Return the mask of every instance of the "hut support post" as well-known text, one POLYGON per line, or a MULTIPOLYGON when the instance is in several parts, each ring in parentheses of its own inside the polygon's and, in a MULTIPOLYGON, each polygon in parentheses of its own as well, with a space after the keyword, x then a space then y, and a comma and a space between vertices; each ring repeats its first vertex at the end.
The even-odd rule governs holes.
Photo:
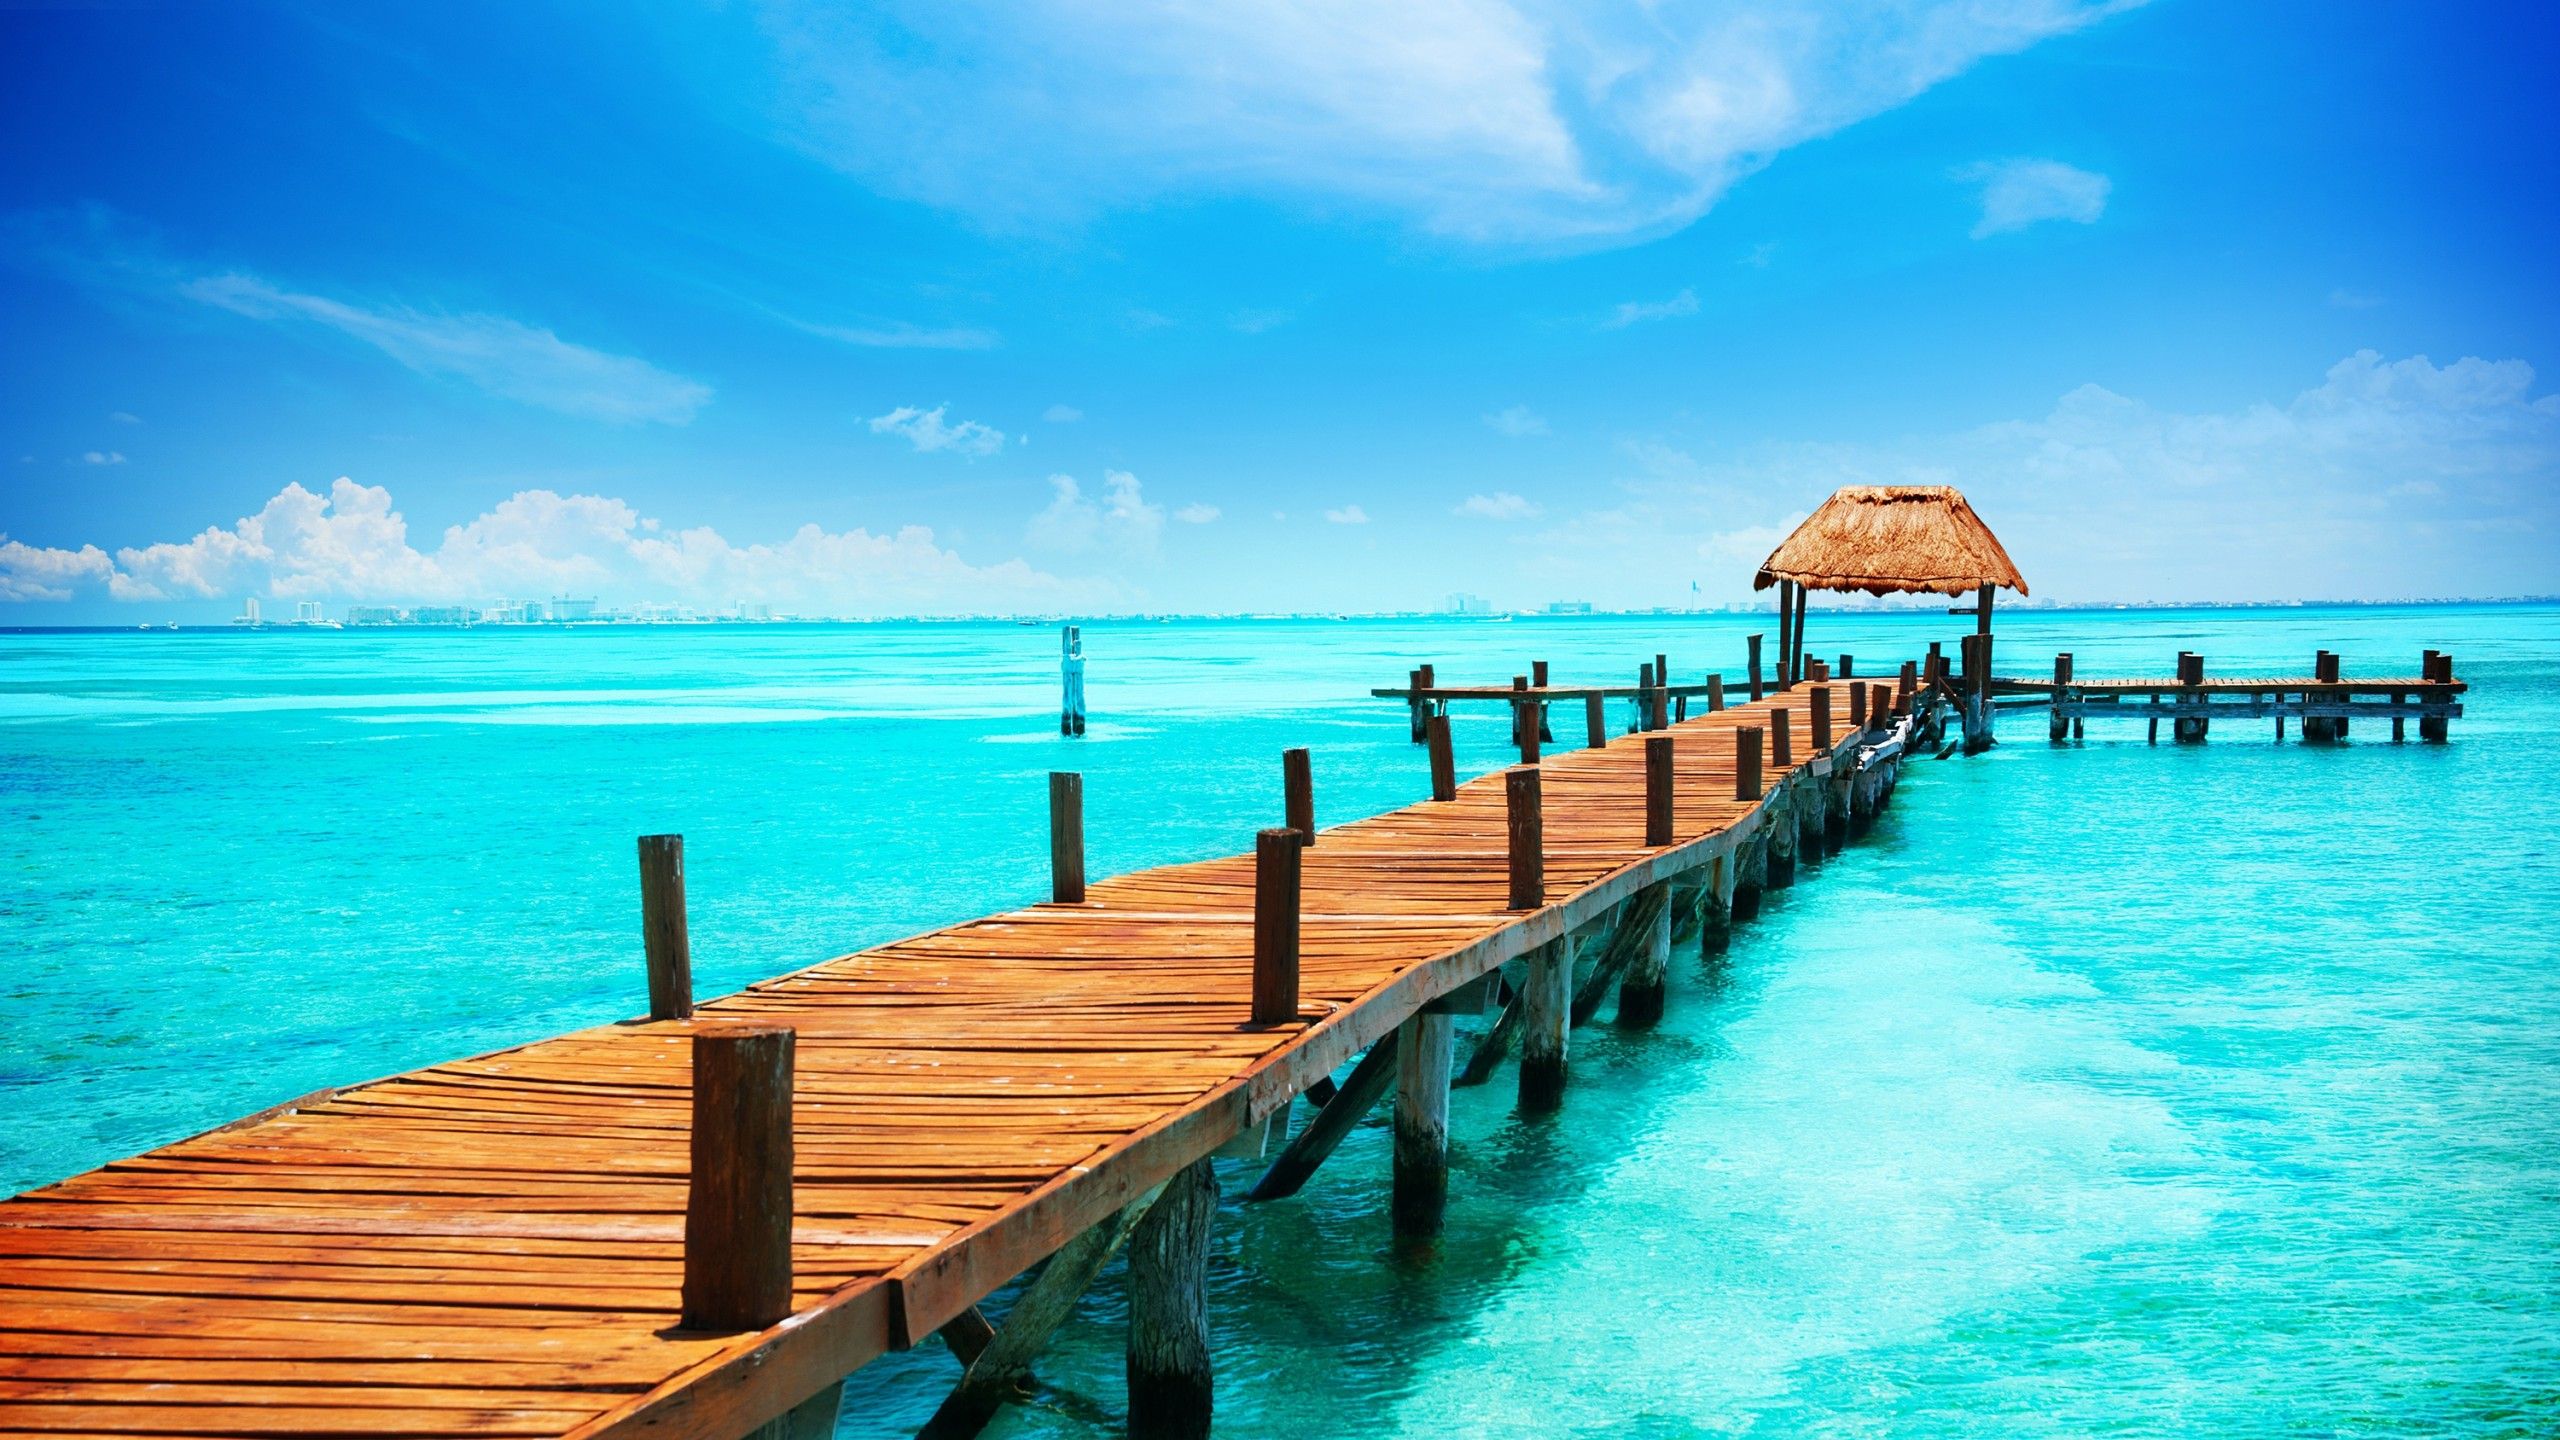
POLYGON ((1127 1360, 1128 1428, 1133 1440, 1207 1440, 1214 1406, 1205 1295, 1209 1235, 1220 1191, 1211 1159, 1205 1156, 1175 1175, 1130 1239, 1127 1360))
POLYGON ((1809 597, 1808 589, 1799 582, 1795 587, 1794 615, 1789 650, 1791 667, 1786 678, 1787 687, 1802 683, 1805 678, 1804 634, 1809 597))

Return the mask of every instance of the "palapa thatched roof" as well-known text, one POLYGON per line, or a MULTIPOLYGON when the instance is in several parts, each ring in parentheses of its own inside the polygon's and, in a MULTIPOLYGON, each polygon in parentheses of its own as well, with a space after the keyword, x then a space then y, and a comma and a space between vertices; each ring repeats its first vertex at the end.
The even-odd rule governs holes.
POLYGON ((1838 489, 1767 558, 1754 581, 1757 590, 1786 579, 1810 589, 1865 592, 1877 595, 1902 592, 1965 593, 1990 583, 2026 596, 2027 586, 2002 546, 1956 488, 1945 486, 1851 486, 1838 489))

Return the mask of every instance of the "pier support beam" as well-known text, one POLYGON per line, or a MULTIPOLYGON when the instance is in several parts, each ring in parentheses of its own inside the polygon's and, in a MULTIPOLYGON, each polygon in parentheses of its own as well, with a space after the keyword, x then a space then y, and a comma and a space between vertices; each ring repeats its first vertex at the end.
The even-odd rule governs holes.
POLYGON ((1549 1112, 1561 1106, 1566 1083, 1572 983, 1571 950, 1562 938, 1543 943, 1530 953, 1521 1000, 1523 1008, 1523 1051, 1519 1081, 1519 1107, 1533 1113, 1549 1112))
POLYGON ((1428 1239, 1441 1233, 1448 1189, 1448 1112, 1450 1081, 1455 1045, 1454 1016, 1426 1009, 1412 1016, 1402 1025, 1397 1047, 1397 1094, 1393 1122, 1392 1220, 1395 1235, 1407 1239, 1428 1239))
POLYGON ((1637 948, 1619 991, 1617 1024, 1633 1028, 1655 1025, 1664 1013, 1674 916, 1670 883, 1658 882, 1633 898, 1625 924, 1638 932, 1630 938, 1637 948))
POLYGON ((1211 1430, 1213 1391, 1205 1297, 1208 1244, 1220 1188, 1210 1159, 1204 1156, 1176 1175, 1130 1237, 1127 1358, 1128 1426, 1132 1440, 1205 1440, 1211 1430))

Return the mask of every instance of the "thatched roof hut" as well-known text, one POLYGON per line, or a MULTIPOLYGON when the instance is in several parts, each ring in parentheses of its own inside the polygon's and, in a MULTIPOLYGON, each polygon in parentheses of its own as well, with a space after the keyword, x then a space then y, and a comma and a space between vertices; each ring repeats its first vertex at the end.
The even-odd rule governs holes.
POLYGON ((1785 581, 1809 590, 1963 594, 1988 586, 2005 587, 2024 597, 2029 589, 2003 547, 1954 486, 1851 486, 1838 489, 1769 556, 1755 577, 1755 590, 1785 581))

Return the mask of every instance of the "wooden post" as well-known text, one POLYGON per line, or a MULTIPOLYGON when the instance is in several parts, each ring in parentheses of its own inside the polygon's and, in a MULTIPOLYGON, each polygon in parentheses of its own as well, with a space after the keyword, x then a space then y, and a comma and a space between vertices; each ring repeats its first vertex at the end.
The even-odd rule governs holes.
POLYGON ((1667 655, 1658 651, 1654 657, 1654 673, 1656 685, 1666 687, 1670 684, 1667 662, 1667 655))
POLYGON ((1518 1102, 1522 1111, 1543 1112, 1560 1106, 1566 1082, 1571 1003, 1572 954, 1564 938, 1546 941, 1530 953, 1521 1001, 1524 1008, 1523 1046, 1518 1102))
POLYGON ((2069 652, 2056 654, 2053 675, 2053 702, 2049 722, 2049 739, 2058 742, 2069 739, 2069 717, 2065 709, 2066 693, 2073 673, 2073 657, 2069 652))
POLYGON ((1217 1207, 1219 1187, 1211 1158, 1204 1156, 1176 1174, 1136 1228, 1129 1241, 1127 1374, 1129 1435, 1135 1440, 1206 1440, 1212 1424, 1213 1390, 1205 1296, 1210 1231, 1217 1207))
MULTIPOLYGON (((2429 703, 2450 703, 2455 698, 2451 686, 2454 682, 2454 658, 2450 653, 2430 652, 2430 667, 2425 677, 2441 688, 2423 692, 2423 699, 2429 703)), ((2419 736, 2422 743, 2445 743, 2449 737, 2449 719, 2442 716, 2422 716, 2419 725, 2419 736)))
POLYGON ((1776 689, 1786 689, 1792 664, 1793 606, 1794 582, 1780 579, 1777 588, 1778 616, 1779 620, 1776 689))
POLYGON ((1796 587, 1793 632, 1789 647, 1793 670, 1787 678, 1788 686, 1802 682, 1804 661, 1804 634, 1809 598, 1808 589, 1800 583, 1796 587))
POLYGON ((723 1331, 760 1330, 781 1322, 792 1310, 793 1135, 792 1114, 794 1031, 787 1026, 739 1023, 707 1027, 692 1035, 690 1170, 684 1227, 680 1329, 723 1331))
POLYGON ((1624 925, 1643 925, 1641 946, 1620 985, 1617 1023, 1623 1027, 1650 1026, 1661 1019, 1666 1001, 1668 964, 1673 941, 1674 909, 1669 882, 1657 882, 1631 899, 1624 925))
POLYGON ((1736 800, 1756 802, 1762 798, 1762 728, 1755 726, 1742 726, 1735 730, 1737 762, 1736 800))
MULTIPOLYGON (((1815 754, 1828 754, 1835 745, 1832 709, 1833 687, 1826 682, 1815 686, 1809 693, 1810 711, 1811 751, 1815 754)), ((1849 687, 1853 696, 1857 695, 1864 687, 1853 684, 1849 687)), ((1853 701, 1851 708, 1853 713, 1864 708, 1853 701)))
POLYGON ((1645 742, 1645 786, 1646 844, 1652 848, 1673 844, 1675 783, 1674 760, 1675 740, 1668 735, 1651 737, 1645 742))
POLYGON ((1608 742, 1604 696, 1596 690, 1585 695, 1586 725, 1586 748, 1603 748, 1608 742))
POLYGON ((1427 702, 1422 698, 1422 671, 1419 666, 1408 671, 1408 697, 1410 738, 1413 743, 1423 743, 1426 737, 1426 728, 1429 709, 1427 702))
POLYGON ((1311 848, 1317 843, 1313 808, 1310 751, 1302 747, 1292 747, 1283 752, 1284 786, 1284 823, 1300 834, 1304 846, 1311 848))
POLYGON ((1649 662, 1639 666, 1639 681, 1635 698, 1636 713, 1635 732, 1645 732, 1654 728, 1654 711, 1652 700, 1656 680, 1655 671, 1649 662))
POLYGON ((1649 728, 1657 731, 1667 729, 1670 723, 1668 708, 1668 689, 1658 682, 1651 692, 1651 700, 1649 712, 1649 728))
POLYGON ((1895 696, 1895 710, 1899 713, 1908 713, 1918 688, 1917 667, 1916 662, 1904 661, 1900 668, 1895 696))
POLYGON ((1050 772, 1048 782, 1053 903, 1066 904, 1082 903, 1085 898, 1085 853, 1081 777, 1079 772, 1050 772))
POLYGON ((1527 676, 1514 676, 1514 697, 1512 702, 1515 739, 1519 747, 1521 763, 1533 765, 1540 760, 1540 737, 1541 723, 1527 692, 1527 676))
POLYGON ((1747 636, 1749 680, 1749 698, 1754 702, 1761 700, 1765 693, 1762 674, 1762 636, 1758 634, 1747 636))
MULTIPOLYGON (((2201 743, 2207 738, 2208 722, 2204 717, 2180 716, 2173 723, 2173 739, 2178 743, 2201 743)), ((2204 657, 2192 652, 2181 652, 2178 678, 2182 687, 2201 686, 2204 676, 2204 657)), ((2201 702, 2204 694, 2198 689, 2182 689, 2180 696, 2182 702, 2201 702)))
POLYGON ((1812 684, 1828 681, 1831 677, 1831 672, 1827 662, 1817 656, 1805 661, 1805 679, 1812 684))
MULTIPOLYGON (((1554 738, 1549 722, 1549 703, 1543 694, 1533 703, 1538 737, 1542 743, 1552 743, 1554 738)), ((1533 662, 1532 687, 1542 692, 1550 685, 1548 661, 1538 660, 1533 662)))
POLYGON ((1868 727, 1869 721, 1868 709, 1869 687, 1862 684, 1851 684, 1848 688, 1849 699, 1848 708, 1848 722, 1852 729, 1863 730, 1868 727))
POLYGON ((1707 679, 1707 713, 1716 713, 1725 708, 1723 676, 1719 672, 1710 674, 1707 679))
POLYGON ((1881 732, 1890 728, 1890 718, 1892 689, 1881 681, 1865 686, 1871 696, 1867 710, 1866 724, 1871 731, 1881 732))
POLYGON ((1791 712, 1784 708, 1776 708, 1771 715, 1771 765, 1776 771, 1784 772, 1792 769, 1794 762, 1791 737, 1791 712))
POLYGON ((1507 907, 1513 910, 1534 910, 1544 906, 1543 829, 1540 771, 1534 766, 1517 766, 1505 773, 1509 889, 1507 907))
POLYGON ((1066 625, 1061 627, 1061 673, 1062 689, 1061 734, 1081 737, 1086 731, 1085 666, 1079 626, 1066 625))
POLYGON ((1396 1048, 1397 1088, 1393 1123, 1392 1218, 1395 1235, 1409 1239, 1425 1239, 1441 1233, 1448 1185, 1447 1158, 1449 1088, 1455 1052, 1455 1016, 1425 1008, 1404 1021, 1396 1048))
POLYGON ((1845 653, 1838 657, 1838 662, 1834 677, 1843 680, 1855 678, 1852 655, 1845 653))
POLYGON ((1293 827, 1261 829, 1256 836, 1251 1024, 1261 1026, 1290 1023, 1297 1018, 1299 995, 1302 838, 1293 827))
POLYGON ((638 846, 642 891, 642 922, 650 1020, 682 1020, 693 1014, 689 937, 681 835, 640 836, 638 846))
POLYGON ((1436 801, 1454 801, 1456 788, 1452 737, 1447 715, 1434 715, 1429 722, 1427 732, 1428 753, 1431 778, 1432 798, 1436 801))
MULTIPOLYGON (((2331 717, 2306 717, 2303 727, 2304 741, 2332 742, 2345 738, 2349 727, 2344 719, 2331 717)), ((2314 681, 2329 683, 2337 681, 2340 675, 2340 658, 2324 648, 2315 654, 2314 681)), ((2326 701, 2338 698, 2329 692, 2307 692, 2305 700, 2326 701)))

